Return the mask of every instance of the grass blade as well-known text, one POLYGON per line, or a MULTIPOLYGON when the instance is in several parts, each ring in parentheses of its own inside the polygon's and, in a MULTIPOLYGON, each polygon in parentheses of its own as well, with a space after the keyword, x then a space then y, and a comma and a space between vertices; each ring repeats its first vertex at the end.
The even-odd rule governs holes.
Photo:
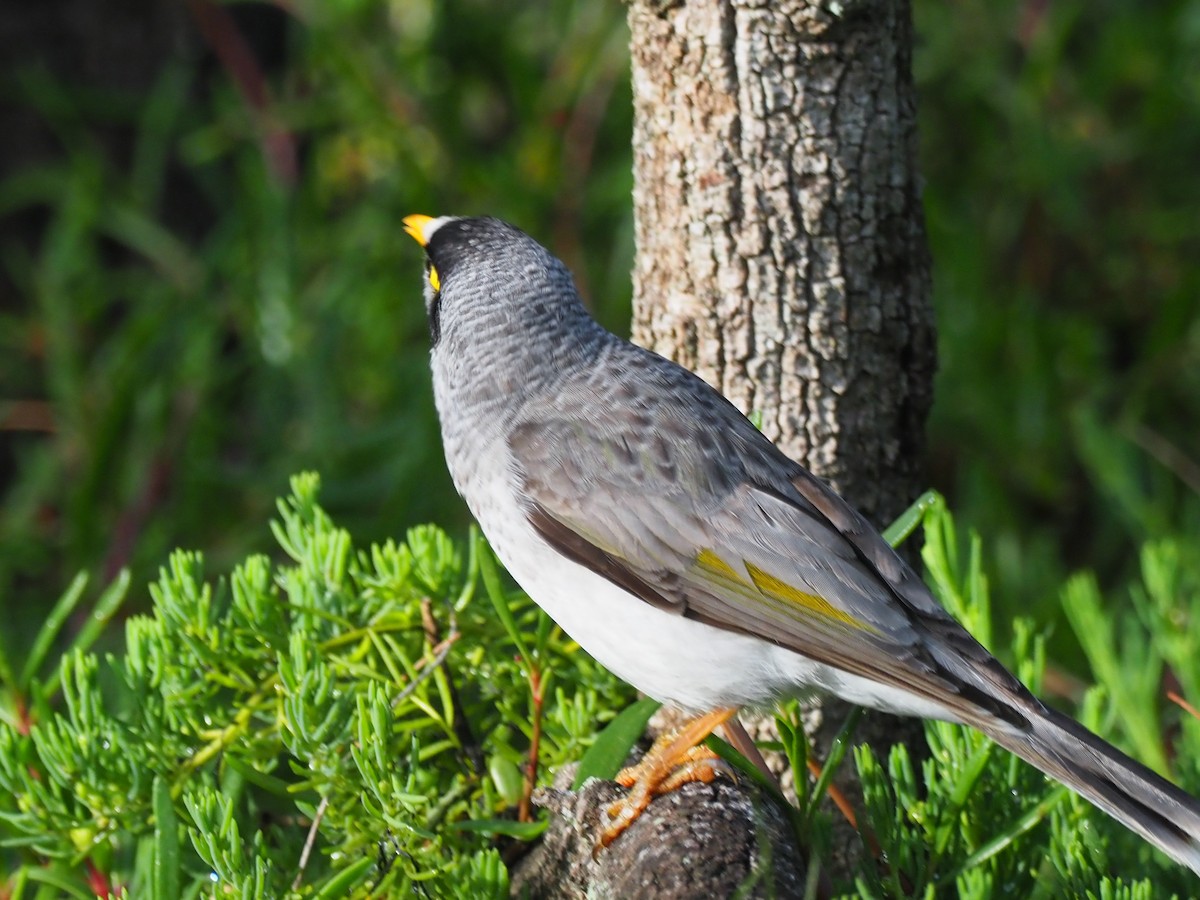
POLYGON ((572 787, 577 790, 590 778, 611 779, 619 772, 630 752, 641 736, 650 718, 661 705, 656 701, 646 698, 634 703, 621 712, 607 725, 581 759, 572 787))
POLYGON ((32 645, 17 683, 20 688, 26 687, 40 668, 66 620, 77 605, 82 596, 88 581, 87 572, 79 572, 56 603, 40 629, 32 645))

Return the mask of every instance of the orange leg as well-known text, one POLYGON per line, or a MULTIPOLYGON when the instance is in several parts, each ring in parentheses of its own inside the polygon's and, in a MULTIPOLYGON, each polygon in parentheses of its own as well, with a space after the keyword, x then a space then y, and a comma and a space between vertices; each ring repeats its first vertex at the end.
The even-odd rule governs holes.
POLYGON ((673 790, 690 781, 710 782, 716 775, 719 759, 712 751, 700 745, 712 731, 732 717, 736 711, 733 707, 716 710, 692 720, 674 733, 661 736, 638 764, 622 771, 617 777, 618 783, 631 788, 628 795, 610 806, 608 813, 613 820, 600 837, 600 848, 605 847, 618 837, 648 806, 653 797, 673 790))

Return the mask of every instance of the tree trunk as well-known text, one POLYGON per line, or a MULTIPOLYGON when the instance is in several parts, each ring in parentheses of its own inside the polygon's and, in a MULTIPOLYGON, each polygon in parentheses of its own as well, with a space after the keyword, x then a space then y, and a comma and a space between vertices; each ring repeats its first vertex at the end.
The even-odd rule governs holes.
POLYGON ((916 165, 915 99, 910 67, 912 35, 909 3, 884 0, 843 0, 809 4, 800 0, 634 0, 630 9, 635 114, 634 135, 636 258, 634 284, 635 340, 690 367, 744 410, 761 412, 763 430, 790 455, 824 478, 878 525, 891 521, 919 491, 924 429, 935 362, 928 261, 916 165))

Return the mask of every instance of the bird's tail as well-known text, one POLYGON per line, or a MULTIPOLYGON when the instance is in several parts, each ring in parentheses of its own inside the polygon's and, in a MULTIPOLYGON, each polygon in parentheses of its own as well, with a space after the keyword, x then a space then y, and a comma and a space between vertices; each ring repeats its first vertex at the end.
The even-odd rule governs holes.
POLYGON ((1072 789, 1179 863, 1200 874, 1200 802, 1146 767, 1129 758, 1073 720, 1044 706, 1041 717, 1033 718, 1031 728, 1018 731, 1002 727, 983 728, 997 743, 1072 789))

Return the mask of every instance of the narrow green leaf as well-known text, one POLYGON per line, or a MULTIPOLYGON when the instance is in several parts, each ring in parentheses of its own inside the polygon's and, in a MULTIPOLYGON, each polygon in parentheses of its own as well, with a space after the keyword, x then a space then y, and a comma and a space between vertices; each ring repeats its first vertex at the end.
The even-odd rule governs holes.
POLYGON ((789 703, 789 710, 780 709, 775 717, 780 739, 777 746, 779 751, 784 753, 792 772, 798 807, 803 810, 808 808, 808 797, 810 788, 807 767, 810 749, 808 739, 793 703, 789 703))
POLYGON ((181 291, 191 290, 200 278, 200 264, 190 252, 187 244, 177 238, 172 232, 153 217, 146 215, 137 206, 114 203, 109 207, 108 214, 98 222, 98 230, 146 258, 165 278, 181 291))
POLYGON ((537 612, 537 625, 535 641, 535 648, 539 658, 545 655, 549 637, 555 626, 554 621, 543 611, 539 609, 537 612))
POLYGON ((39 631, 32 645, 18 680, 18 688, 25 688, 42 665, 54 641, 66 620, 80 600, 88 580, 87 572, 79 572, 70 585, 55 604, 39 631))
POLYGON ((78 884, 74 878, 62 872, 56 867, 41 868, 27 867, 28 880, 52 887, 61 892, 58 896, 66 896, 83 900, 95 900, 95 893, 78 884))
POLYGON ((927 511, 941 500, 940 494, 931 490, 924 493, 903 512, 893 522, 883 533, 883 537, 894 547, 906 540, 921 524, 927 511))
POLYGON ((467 820, 454 823, 453 827, 458 830, 503 835, 525 841, 530 841, 540 836, 549 826, 549 819, 541 819, 530 822, 520 822, 513 820, 491 818, 467 820))
MULTIPOLYGON (((86 621, 72 640, 70 646, 64 655, 64 659, 74 651, 86 652, 109 624, 127 594, 131 581, 130 570, 122 569, 117 576, 100 595, 86 621)), ((53 697, 61 687, 61 664, 46 680, 44 688, 46 696, 53 697)))
POLYGON ((234 754, 226 754, 223 758, 224 765, 236 772, 247 781, 276 796, 288 796, 294 793, 294 785, 280 778, 258 770, 234 754))
POLYGON ((863 713, 863 708, 855 706, 851 709, 842 727, 831 743, 829 755, 814 786, 809 795, 809 808, 805 810, 804 821, 811 821, 816 812, 817 806, 826 793, 828 787, 841 764, 850 746, 853 733, 863 713))
POLYGON ((377 860, 369 855, 352 864, 331 878, 322 887, 316 895, 317 900, 337 900, 349 896, 351 889, 359 883, 377 864, 377 860))
POLYGON ((462 589, 452 606, 455 612, 462 612, 474 597, 480 575, 479 570, 479 550, 478 543, 473 534, 467 543, 468 556, 462 589))
POLYGON ((439 699, 442 707, 443 718, 450 730, 450 735, 456 737, 453 727, 456 712, 453 692, 443 666, 439 666, 433 671, 432 680, 438 692, 439 699))
POLYGON ((751 760, 719 736, 712 734, 706 738, 705 745, 711 749, 723 760, 737 770, 739 774, 748 778, 761 788, 782 799, 783 796, 774 782, 766 777, 751 760))
POLYGON ((179 877, 181 867, 179 839, 179 827, 168 781, 160 776, 156 776, 153 785, 153 803, 155 822, 154 840, 155 844, 152 896, 155 900, 172 900, 180 896, 179 877))
POLYGON ((109 623, 125 598, 131 582, 130 569, 123 568, 98 598, 87 620, 73 640, 69 649, 83 651, 88 650, 109 623))
POLYGON ((607 725, 581 759, 572 787, 577 790, 590 778, 611 779, 619 772, 631 750, 641 736, 648 721, 661 704, 646 697, 634 703, 621 712, 607 725))
POLYGON ((506 630, 516 646, 518 652, 527 665, 531 657, 508 605, 508 599, 501 585, 494 555, 480 531, 473 529, 473 541, 477 546, 480 572, 488 596, 506 630))

